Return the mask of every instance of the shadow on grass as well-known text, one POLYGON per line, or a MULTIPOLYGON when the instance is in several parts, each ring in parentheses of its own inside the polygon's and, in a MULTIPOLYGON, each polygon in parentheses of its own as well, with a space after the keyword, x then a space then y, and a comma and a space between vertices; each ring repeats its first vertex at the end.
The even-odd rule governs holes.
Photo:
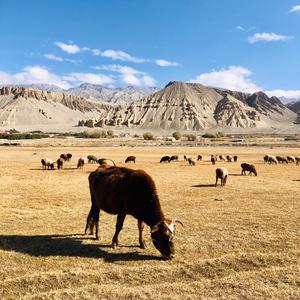
POLYGON ((62 169, 60 170, 59 170, 56 168, 52 170, 52 169, 47 170, 49 169, 35 168, 31 168, 28 170, 37 171, 57 171, 55 170, 60 171, 62 171, 67 170, 65 171, 70 170, 78 170, 78 168, 76 167, 66 167, 62 169))
POLYGON ((292 181, 296 182, 300 181, 300 179, 295 179, 297 180, 292 180, 292 181))
POLYGON ((190 187, 196 187, 200 188, 209 187, 215 187, 215 184, 201 184, 197 185, 193 185, 190 187))
POLYGON ((235 173, 233 174, 229 174, 229 176, 244 176, 240 174, 242 173, 235 173))
MULTIPOLYGON (((36 257, 62 256, 92 258, 97 258, 102 259, 106 262, 129 261, 156 260, 164 260, 159 255, 155 256, 140 253, 136 251, 125 253, 118 253, 118 249, 114 250, 108 245, 90 244, 83 245, 81 235, 35 235, 31 236, 15 235, 0 235, 0 250, 9 251, 13 251, 30 255, 36 257), (105 250, 102 248, 111 249, 111 252, 105 250)), ((130 248, 135 246, 123 246, 130 248)))

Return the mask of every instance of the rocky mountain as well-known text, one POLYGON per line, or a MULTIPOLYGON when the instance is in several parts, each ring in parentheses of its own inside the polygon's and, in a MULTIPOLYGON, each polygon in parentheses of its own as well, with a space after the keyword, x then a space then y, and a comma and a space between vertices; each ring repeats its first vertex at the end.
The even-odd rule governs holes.
POLYGON ((155 87, 146 87, 142 88, 130 86, 122 88, 109 88, 98 85, 85 83, 77 87, 65 91, 73 95, 84 97, 88 99, 105 101, 111 104, 124 104, 132 102, 141 99, 154 93, 158 91, 159 89, 155 87))
POLYGON ((53 92, 30 88, 20 87, 4 87, 0 89, 0 126, 27 125, 38 125, 42 124, 46 125, 55 124, 69 124, 73 126, 77 123, 78 119, 82 119, 93 118, 104 112, 109 110, 112 106, 99 102, 93 102, 80 97, 60 92, 53 92))
POLYGON ((198 130, 212 128, 267 128, 291 124, 297 119, 296 114, 283 105, 279 99, 275 97, 268 97, 265 93, 261 92, 250 94, 207 87, 203 85, 194 83, 170 82, 165 88, 149 96, 121 107, 115 108, 101 115, 98 122, 103 126, 121 126, 158 129, 198 130))
POLYGON ((294 102, 288 103, 287 106, 291 111, 295 112, 298 116, 297 123, 300 124, 300 100, 296 102, 294 102))

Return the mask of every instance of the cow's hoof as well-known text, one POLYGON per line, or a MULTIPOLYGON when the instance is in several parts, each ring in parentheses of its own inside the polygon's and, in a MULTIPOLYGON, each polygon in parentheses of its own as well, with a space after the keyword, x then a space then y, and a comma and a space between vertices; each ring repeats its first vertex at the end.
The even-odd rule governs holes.
POLYGON ((145 242, 141 242, 143 243, 140 243, 140 248, 142 249, 146 249, 147 247, 146 243, 145 242))

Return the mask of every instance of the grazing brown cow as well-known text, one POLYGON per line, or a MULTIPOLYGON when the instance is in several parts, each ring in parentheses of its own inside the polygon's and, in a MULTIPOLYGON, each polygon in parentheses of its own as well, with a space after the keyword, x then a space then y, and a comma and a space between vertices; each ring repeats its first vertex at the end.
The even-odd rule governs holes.
POLYGON ((211 155, 211 161, 214 166, 216 162, 216 159, 214 155, 211 155))
POLYGON ((60 157, 62 159, 65 161, 67 161, 68 160, 67 155, 68 154, 61 154, 60 157))
POLYGON ((67 153, 66 155, 67 157, 67 161, 70 161, 72 157, 72 154, 71 153, 67 153))
POLYGON ((239 157, 235 155, 233 158, 235 163, 236 161, 237 163, 238 158, 239 157))
POLYGON ((197 160, 198 162, 199 160, 202 161, 202 155, 198 155, 197 160))
POLYGON ((225 157, 223 155, 219 155, 219 159, 223 161, 225 161, 225 157))
POLYGON ((225 186, 227 181, 227 178, 229 174, 228 170, 225 168, 221 167, 216 169, 216 181, 215 186, 217 186, 218 179, 222 180, 221 181, 221 186, 225 186))
POLYGON ((170 162, 171 157, 169 156, 163 156, 160 161, 160 163, 167 162, 171 163, 170 162))
POLYGON ((226 156, 227 162, 232 162, 232 158, 233 160, 232 156, 228 155, 226 156))
POLYGON ((125 163, 133 162, 134 164, 136 161, 136 157, 134 156, 128 156, 125 161, 125 163))
POLYGON ((87 156, 88 162, 89 163, 97 163, 98 161, 97 157, 93 155, 89 155, 87 156))
POLYGON ((257 172, 255 166, 247 163, 242 163, 241 166, 242 170, 241 175, 246 175, 246 171, 250 171, 249 172, 248 176, 249 175, 255 174, 253 175, 257 176, 257 172))
POLYGON ((57 168, 58 170, 63 168, 63 161, 65 161, 61 158, 60 157, 57 161, 57 168))
POLYGON ((170 157, 170 162, 173 161, 178 161, 178 155, 174 155, 170 157))
POLYGON ((193 159, 189 158, 188 157, 188 161, 189 165, 194 166, 196 165, 195 161, 193 159))
POLYGON ((165 218, 161 208, 154 181, 149 175, 142 170, 134 170, 122 167, 115 167, 99 168, 93 172, 89 176, 89 181, 92 205, 87 220, 85 231, 86 232, 88 228, 92 229, 96 226, 96 237, 98 240, 99 213, 100 209, 111 214, 117 214, 117 220, 115 233, 112 242, 112 247, 118 246, 118 236, 123 226, 123 223, 127 214, 131 215, 138 220, 139 236, 139 242, 141 249, 146 247, 143 237, 144 222, 151 228, 151 237, 154 245, 167 260, 174 256, 174 246, 173 242, 175 221, 165 218))

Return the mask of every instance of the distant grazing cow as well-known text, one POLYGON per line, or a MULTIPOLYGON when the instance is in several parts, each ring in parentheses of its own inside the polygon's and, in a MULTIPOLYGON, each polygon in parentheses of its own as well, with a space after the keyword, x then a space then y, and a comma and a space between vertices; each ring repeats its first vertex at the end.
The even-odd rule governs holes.
POLYGON ((227 162, 232 162, 232 158, 233 160, 232 156, 228 155, 226 156, 227 162))
POLYGON ((88 161, 89 160, 85 157, 81 157, 78 159, 77 168, 83 168, 83 167, 88 161))
POLYGON ((67 161, 70 161, 72 157, 72 154, 71 153, 67 153, 66 155, 67 157, 67 161))
POLYGON ((97 157, 93 155, 89 155, 87 156, 88 162, 89 163, 97 163, 98 161, 97 157))
POLYGON ((300 156, 296 156, 298 157, 295 157, 296 165, 300 164, 300 156))
POLYGON ((64 160, 62 158, 58 158, 60 159, 57 159, 57 168, 58 170, 63 168, 63 164, 64 160))
POLYGON ((219 155, 219 159, 223 161, 225 161, 225 157, 223 155, 219 155))
POLYGON ((202 161, 202 155, 198 155, 197 160, 198 161, 202 161))
POLYGON ((228 178, 229 173, 227 169, 223 167, 221 167, 216 169, 216 181, 215 186, 217 186, 218 179, 222 180, 221 181, 221 186, 225 186, 227 181, 227 176, 228 178))
POLYGON ((125 161, 125 163, 133 162, 134 164, 136 161, 136 157, 134 156, 128 156, 125 161))
POLYGON ((164 156, 160 159, 160 163, 166 162, 170 162, 171 157, 169 156, 164 156))
POLYGON ((278 162, 275 156, 271 155, 268 155, 268 163, 271 164, 276 164, 277 166, 278 162))
POLYGON ((247 163, 242 163, 241 166, 242 170, 241 175, 246 175, 246 171, 249 171, 248 175, 250 175, 255 174, 253 175, 257 176, 257 172, 255 166, 247 163))
POLYGON ((67 154, 61 154, 60 157, 61 158, 65 161, 67 161, 68 157, 67 159, 67 154))
POLYGON ((184 160, 187 161, 188 161, 188 159, 189 157, 185 155, 184 156, 184 160))
POLYGON ((194 166, 196 165, 194 164, 196 164, 194 160, 190 158, 188 158, 188 161, 189 165, 194 166))
POLYGON ((263 159, 264 159, 264 163, 268 163, 269 157, 269 155, 265 155, 263 159))
POLYGON ((178 155, 174 155, 170 157, 170 162, 173 161, 178 161, 178 155))
POLYGON ((213 155, 211 155, 211 162, 214 166, 216 162, 215 156, 213 155))
POLYGON ((285 157, 281 156, 276 156, 276 158, 279 164, 280 163, 284 163, 288 164, 288 161, 285 157))
POLYGON ((239 157, 235 155, 233 158, 235 163, 236 161, 237 163, 238 158, 239 157))
POLYGON ((46 171, 46 169, 50 170, 48 169, 54 170, 54 164, 52 160, 48 158, 43 158, 45 159, 41 159, 41 162, 42 166, 46 171))
POLYGON ((144 223, 151 228, 151 238, 154 245, 165 259, 171 259, 175 253, 173 241, 175 230, 175 220, 167 219, 162 212, 154 181, 150 176, 142 170, 134 170, 126 168, 115 167, 99 168, 89 175, 89 183, 92 203, 90 211, 87 218, 85 233, 90 227, 91 231, 95 225, 96 229, 96 237, 98 240, 99 214, 101 209, 108 213, 117 215, 116 229, 112 241, 112 247, 118 247, 118 235, 122 229, 125 218, 127 214, 131 215, 138 220, 139 236, 139 243, 141 248, 145 248, 146 246, 143 236, 144 223))
POLYGON ((293 156, 287 156, 288 163, 289 162, 293 162, 291 163, 295 162, 295 157, 293 156))

